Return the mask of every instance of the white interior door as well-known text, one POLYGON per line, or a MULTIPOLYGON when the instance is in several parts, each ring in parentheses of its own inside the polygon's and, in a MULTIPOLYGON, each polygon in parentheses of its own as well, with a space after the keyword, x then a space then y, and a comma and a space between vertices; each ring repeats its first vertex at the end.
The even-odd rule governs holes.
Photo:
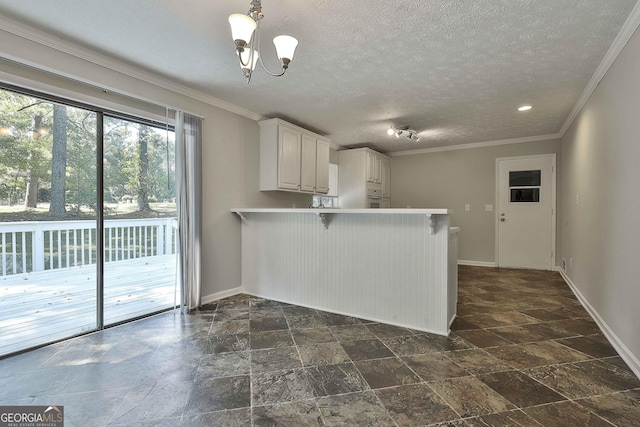
POLYGON ((497 186, 498 190, 497 201, 497 263, 499 267, 553 270, 555 263, 555 154, 515 158, 497 159, 497 186))

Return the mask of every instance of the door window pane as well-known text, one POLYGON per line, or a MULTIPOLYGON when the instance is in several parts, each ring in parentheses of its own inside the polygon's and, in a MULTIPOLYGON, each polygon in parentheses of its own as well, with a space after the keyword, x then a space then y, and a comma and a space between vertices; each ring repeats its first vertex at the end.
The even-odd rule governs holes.
POLYGON ((511 188, 510 191, 510 202, 540 202, 540 188, 511 188))
POLYGON ((541 186, 541 170, 529 170, 527 171, 509 171, 509 187, 534 186, 541 186))

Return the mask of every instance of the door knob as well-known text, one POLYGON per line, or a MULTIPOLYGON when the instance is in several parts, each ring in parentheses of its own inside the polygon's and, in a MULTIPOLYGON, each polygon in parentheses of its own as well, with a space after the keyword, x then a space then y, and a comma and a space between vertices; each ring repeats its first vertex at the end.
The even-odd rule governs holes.
POLYGON ((501 222, 505 222, 506 220, 506 218, 502 217, 500 219, 501 222))

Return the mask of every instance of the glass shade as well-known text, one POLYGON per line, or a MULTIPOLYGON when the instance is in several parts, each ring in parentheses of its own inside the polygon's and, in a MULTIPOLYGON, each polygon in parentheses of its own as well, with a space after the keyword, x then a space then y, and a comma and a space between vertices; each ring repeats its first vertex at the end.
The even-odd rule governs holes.
MULTIPOLYGON (((249 49, 244 49, 244 50, 241 55, 236 49, 236 53, 241 59, 241 68, 246 69, 250 68, 249 67, 250 54, 251 50, 249 49)), ((256 65, 259 58, 259 53, 257 50, 253 50, 253 62, 251 65, 251 71, 255 70, 256 65)))
POLYGON ((295 50, 298 44, 298 40, 293 37, 285 35, 281 35, 274 38, 273 42, 275 46, 277 55, 280 60, 286 58, 292 61, 294 54, 295 50))
POLYGON ((255 21, 250 17, 246 15, 240 14, 233 14, 229 16, 229 23, 231 27, 232 35, 232 40, 241 40, 248 44, 257 25, 255 21))

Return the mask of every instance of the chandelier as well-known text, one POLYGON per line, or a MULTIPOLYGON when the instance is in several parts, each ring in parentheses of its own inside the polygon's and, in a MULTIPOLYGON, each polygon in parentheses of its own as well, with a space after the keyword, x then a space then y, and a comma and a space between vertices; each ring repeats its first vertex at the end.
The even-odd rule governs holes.
POLYGON ((392 124, 387 131, 388 136, 394 135, 398 138, 403 135, 409 139, 413 141, 417 142, 421 139, 418 136, 418 132, 406 126, 398 127, 394 127, 392 124))
POLYGON ((239 14, 233 14, 229 16, 229 22, 231 27, 232 37, 235 43, 237 56, 242 70, 247 82, 250 82, 252 74, 258 61, 266 72, 273 76, 282 76, 286 71, 293 58, 295 50, 298 44, 298 40, 293 37, 286 35, 280 35, 272 39, 276 49, 276 54, 281 63, 281 72, 275 73, 269 70, 265 65, 260 54, 260 23, 264 16, 262 12, 261 0, 252 0, 250 8, 247 15, 239 14))

